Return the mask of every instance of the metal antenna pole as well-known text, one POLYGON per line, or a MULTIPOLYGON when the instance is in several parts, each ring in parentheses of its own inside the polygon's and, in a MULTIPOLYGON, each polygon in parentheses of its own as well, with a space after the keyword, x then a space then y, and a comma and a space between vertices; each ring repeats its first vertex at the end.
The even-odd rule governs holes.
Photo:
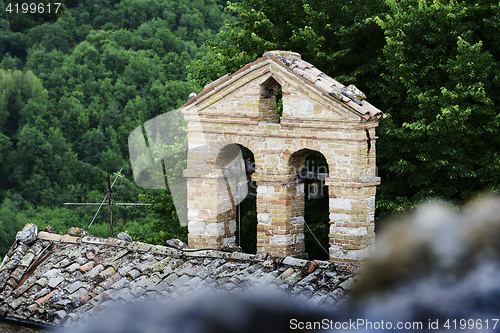
POLYGON ((107 194, 102 201, 99 207, 90 224, 89 223, 89 228, 90 228, 101 209, 107 197, 107 194))
POLYGON ((111 237, 114 237, 113 232, 112 206, 112 205, 129 206, 148 206, 153 205, 148 203, 112 203, 112 188, 117 181, 118 177, 123 178, 120 173, 123 169, 122 167, 118 173, 114 173, 116 176, 112 184, 110 180, 110 175, 107 176, 108 184, 107 194, 106 195, 101 203, 102 204, 96 203, 62 203, 62 205, 74 205, 78 206, 85 205, 100 205, 97 211, 89 225, 89 229, 97 216, 105 201, 107 197, 108 199, 110 219, 110 231, 111 237))
MULTIPOLYGON (((153 204, 147 203, 117 203, 113 202, 112 205, 125 206, 133 206, 131 207, 138 206, 149 206, 153 204)), ((64 203, 61 205, 85 206, 83 205, 102 205, 98 203, 64 203)))
POLYGON ((110 177, 108 174, 108 193, 109 205, 110 223, 110 229, 111 237, 113 237, 113 232, 112 215, 112 200, 111 196, 112 192, 111 191, 111 186, 110 177))
MULTIPOLYGON (((89 228, 90 228, 94 221, 100 211, 100 210, 104 204, 105 201, 107 197, 107 194, 103 199, 100 205, 90 224, 89 223, 89 228)), ((111 185, 110 187, 112 188, 118 178, 119 177, 123 177, 120 174, 120 173, 123 169, 122 167, 119 172, 116 174, 116 178, 115 179, 111 185)))

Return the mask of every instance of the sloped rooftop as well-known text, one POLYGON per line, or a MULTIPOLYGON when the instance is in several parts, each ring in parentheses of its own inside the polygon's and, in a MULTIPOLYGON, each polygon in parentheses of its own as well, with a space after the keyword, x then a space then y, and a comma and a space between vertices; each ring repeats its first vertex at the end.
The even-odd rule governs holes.
POLYGON ((212 289, 233 292, 243 291, 253 287, 265 286, 284 291, 290 295, 322 307, 332 307, 345 297, 345 293, 353 283, 354 275, 347 269, 326 261, 311 261, 296 259, 291 257, 277 258, 264 254, 253 255, 237 252, 232 253, 213 250, 185 250, 137 242, 128 242, 113 238, 103 239, 90 236, 80 237, 53 234, 42 230, 32 244, 28 245, 16 241, 5 257, 0 268, 0 314, 4 319, 44 325, 71 326, 81 319, 88 319, 114 303, 122 301, 129 302, 153 299, 172 299, 193 291, 207 287, 212 289))
POLYGON ((385 118, 385 114, 381 111, 366 101, 366 96, 358 89, 353 85, 346 86, 326 74, 311 64, 301 59, 301 55, 295 52, 281 51, 268 51, 260 58, 246 65, 234 73, 226 75, 206 85, 198 95, 190 99, 180 108, 182 109, 192 104, 202 100, 214 93, 224 88, 229 84, 261 64, 263 62, 270 61, 281 66, 285 70, 293 74, 306 82, 308 86, 320 92, 325 99, 332 100, 343 105, 366 120, 374 119, 385 118))

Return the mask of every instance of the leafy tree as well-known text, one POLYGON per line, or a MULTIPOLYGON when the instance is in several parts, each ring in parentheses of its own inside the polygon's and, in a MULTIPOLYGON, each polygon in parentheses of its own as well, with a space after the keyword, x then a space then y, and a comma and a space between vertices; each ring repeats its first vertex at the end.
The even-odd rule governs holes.
POLYGON ((497 191, 500 185, 498 177, 499 125, 498 119, 499 51, 500 35, 495 28, 500 12, 499 2, 487 0, 473 2, 448 0, 362 1, 279 1, 243 0, 228 4, 228 9, 239 16, 239 20, 229 24, 221 34, 227 39, 221 43, 207 43, 213 53, 191 67, 191 77, 200 84, 205 84, 254 60, 268 50, 281 49, 299 52, 308 61, 345 84, 355 84, 368 95, 370 102, 385 112, 388 117, 380 121, 378 148, 379 174, 382 178, 377 202, 379 214, 409 209, 426 198, 443 197, 459 203, 484 190, 497 191))
POLYGON ((191 77, 202 86, 229 72, 233 72, 270 50, 291 50, 300 53, 302 57, 327 73, 337 76, 343 75, 350 80, 355 80, 364 89, 364 78, 374 75, 378 57, 383 47, 383 32, 371 18, 379 13, 383 13, 386 7, 383 1, 360 0, 347 3, 342 1, 306 0, 299 1, 291 0, 246 0, 228 3, 228 10, 239 17, 237 21, 229 23, 221 33, 224 38, 223 42, 209 42, 208 44, 214 52, 215 62, 198 61, 196 66, 192 67, 191 77))
POLYGON ((391 2, 391 10, 387 15, 377 18, 378 25, 384 30, 386 38, 382 78, 378 94, 389 117, 381 122, 378 165, 383 178, 379 199, 379 208, 388 211, 406 209, 425 199, 438 196, 460 203, 483 190, 498 190, 500 183, 498 172, 500 143, 499 138, 499 66, 500 54, 499 50, 500 34, 491 31, 500 13, 500 5, 492 1, 480 1, 475 3, 448 1, 420 1, 391 2))
POLYGON ((0 205, 0 253, 5 254, 8 250, 15 239, 16 233, 24 227, 25 221, 24 217, 21 212, 23 207, 22 199, 17 195, 13 195, 13 198, 5 198, 0 205))
POLYGON ((106 150, 107 144, 103 132, 99 129, 92 129, 84 134, 81 138, 79 145, 79 158, 86 162, 94 165, 98 163, 99 159, 99 153, 106 150))
MULTIPOLYGON (((186 66, 206 54, 206 47, 201 45, 208 39, 221 40, 215 34, 229 15, 222 12, 221 1, 207 0, 165 0, 155 1, 133 0, 86 0, 69 4, 63 13, 49 23, 33 20, 23 23, 23 32, 13 32, 11 23, 3 10, 0 15, 0 201, 19 197, 15 219, 45 224, 52 221, 58 232, 64 233, 70 225, 63 221, 86 228, 85 222, 96 213, 86 208, 51 207, 64 202, 100 202, 107 187, 106 176, 124 167, 123 174, 130 179, 132 174, 128 154, 128 137, 132 130, 149 120, 184 104, 190 92, 201 90, 198 86, 188 80, 186 66)), ((161 235, 157 240, 151 230, 154 223, 153 213, 149 211, 117 208, 115 214, 117 231, 128 230, 138 239, 154 242, 163 241, 161 235)), ((140 193, 152 193, 139 188, 130 180, 123 178, 123 183, 115 189, 114 200, 125 202, 136 202, 140 193)), ((109 228, 106 217, 99 216, 95 231, 89 230, 99 236, 109 237, 109 228)))
MULTIPOLYGON (((53 84, 47 82, 47 79, 52 72, 60 67, 65 57, 63 52, 52 47, 52 51, 48 52, 46 48, 39 44, 35 44, 29 49, 28 54, 26 61, 25 68, 30 70, 34 72, 44 83, 44 87, 50 90, 50 88, 53 84)), ((56 84, 61 84, 61 82, 57 82, 56 84)))
POLYGON ((179 239, 187 244, 187 227, 183 227, 180 225, 178 217, 170 191, 168 189, 155 196, 151 194, 145 194, 140 197, 153 204, 150 209, 156 217, 152 229, 154 233, 154 237, 151 241, 155 243, 164 245, 166 241, 173 238, 175 239, 179 239))
POLYGON ((70 38, 69 34, 64 30, 64 27, 58 24, 50 23, 52 24, 46 24, 35 27, 29 30, 28 35, 27 47, 30 48, 36 45, 40 45, 48 52, 54 50, 59 50, 65 53, 69 52, 70 38))
MULTIPOLYGON (((6 157, 12 146, 12 144, 10 138, 0 132, 0 189, 4 189, 7 188, 8 184, 7 179, 8 178, 7 159, 6 157)), ((2 191, 0 191, 0 199, 2 196, 2 191)))
POLYGON ((9 70, 14 70, 22 68, 22 63, 21 59, 17 58, 18 57, 13 57, 8 54, 1 60, 0 64, 0 68, 6 69, 9 70))
POLYGON ((11 24, 9 18, 5 9, 5 4, 3 1, 0 5, 0 61, 5 57, 24 58, 26 55, 26 51, 25 46, 26 38, 23 34, 11 31, 11 24))
POLYGON ((6 0, 4 4, 5 6, 5 12, 8 16, 12 27, 12 31, 24 31, 54 20, 68 8, 74 7, 78 2, 78 0, 72 0, 66 1, 59 6, 55 5, 55 1, 47 0, 40 0, 36 2, 29 3, 25 3, 18 1, 6 0), (44 8, 40 8, 41 5, 44 8))
POLYGON ((30 70, 25 73, 18 70, 13 71, 0 69, 0 130, 9 137, 15 134, 18 128, 27 123, 26 115, 22 115, 22 111, 30 99, 44 105, 47 101, 47 92, 43 87, 39 79, 30 70))

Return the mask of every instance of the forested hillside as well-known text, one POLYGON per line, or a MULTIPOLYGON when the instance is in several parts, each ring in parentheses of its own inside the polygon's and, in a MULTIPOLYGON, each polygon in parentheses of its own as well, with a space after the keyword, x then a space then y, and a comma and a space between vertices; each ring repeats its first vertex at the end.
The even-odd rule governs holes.
MULTIPOLYGON (((81 0, 72 4, 72 8, 64 8, 58 17, 41 24, 35 20, 9 21, 4 5, 0 5, 0 257, 4 254, 12 242, 16 232, 29 222, 37 223, 40 229, 50 224, 58 233, 66 233, 70 226, 80 226, 96 236, 109 237, 109 217, 107 209, 103 209, 92 227, 87 227, 98 207, 60 207, 63 202, 101 202, 107 191, 107 175, 123 170, 113 189, 113 199, 117 202, 144 202, 145 194, 154 197, 159 191, 144 191, 134 184, 128 153, 127 139, 132 130, 153 117, 183 105, 191 91, 199 92, 200 87, 188 81, 186 67, 198 59, 210 62, 204 42, 211 40, 217 42, 221 37, 216 35, 230 18, 223 10, 223 1, 209 0, 81 0)), ((134 238, 155 242, 155 237, 168 237, 168 230, 153 232, 156 216, 145 208, 126 209, 114 206, 113 210, 115 234, 123 230, 129 232, 134 238)), ((161 200, 168 207, 168 193, 162 193, 161 200)))

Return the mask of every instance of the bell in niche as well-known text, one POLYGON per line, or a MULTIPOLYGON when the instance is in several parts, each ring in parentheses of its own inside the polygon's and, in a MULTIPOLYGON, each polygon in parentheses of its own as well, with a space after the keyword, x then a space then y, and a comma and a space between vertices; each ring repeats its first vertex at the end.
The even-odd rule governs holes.
POLYGON ((317 180, 309 184, 309 190, 308 199, 322 199, 325 197, 323 193, 322 192, 322 185, 320 181, 317 180))

